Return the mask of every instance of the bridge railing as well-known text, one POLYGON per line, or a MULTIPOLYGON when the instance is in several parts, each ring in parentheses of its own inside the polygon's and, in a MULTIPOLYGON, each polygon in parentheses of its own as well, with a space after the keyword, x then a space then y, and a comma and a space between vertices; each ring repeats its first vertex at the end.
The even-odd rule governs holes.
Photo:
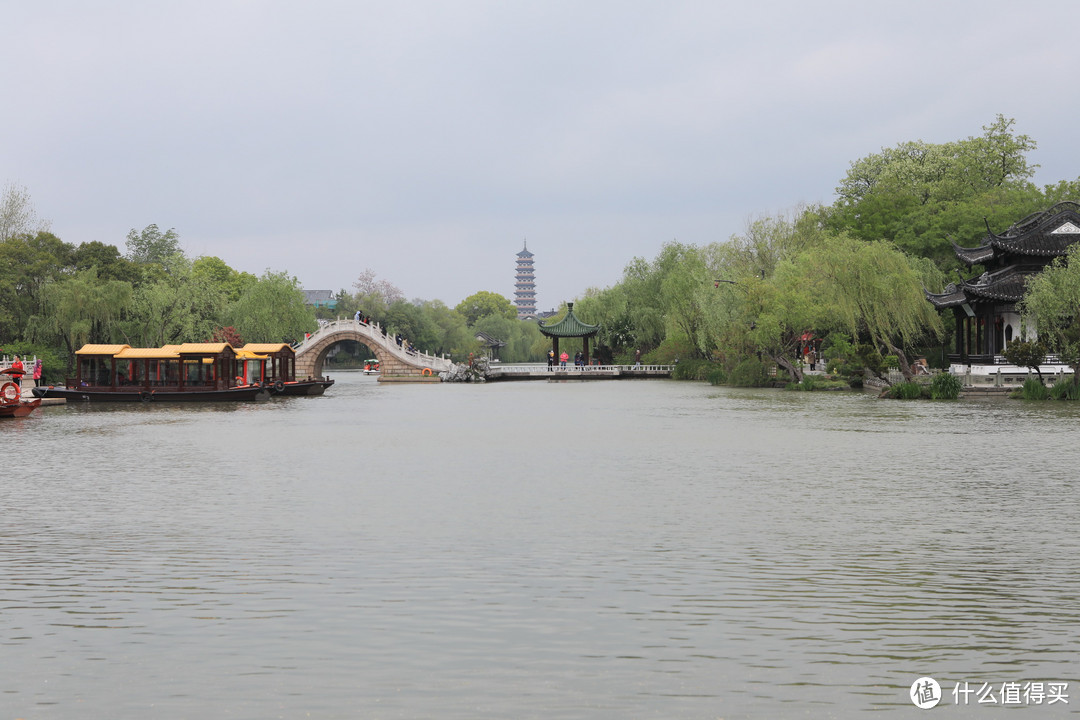
POLYGON ((345 330, 352 330, 363 336, 371 339, 397 358, 411 365, 424 366, 442 371, 450 368, 452 361, 448 358, 435 356, 419 351, 411 352, 398 345, 393 337, 387 334, 383 328, 377 323, 362 323, 355 320, 340 319, 321 324, 319 328, 296 347, 296 353, 300 353, 309 346, 318 342, 324 335, 345 330))
POLYGON ((631 374, 670 373, 675 366, 671 365, 650 364, 632 365, 588 365, 584 366, 566 365, 548 366, 542 363, 536 364, 526 364, 512 365, 494 364, 490 365, 490 370, 497 374, 523 374, 547 372, 562 373, 580 373, 601 372, 608 374, 615 372, 622 374, 631 374))

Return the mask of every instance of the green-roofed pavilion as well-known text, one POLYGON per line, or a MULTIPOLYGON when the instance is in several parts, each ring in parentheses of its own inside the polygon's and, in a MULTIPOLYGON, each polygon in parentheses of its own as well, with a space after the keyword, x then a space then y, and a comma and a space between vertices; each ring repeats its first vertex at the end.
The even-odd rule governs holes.
POLYGON ((552 338, 554 353, 557 361, 559 356, 559 338, 583 338, 583 347, 584 361, 587 366, 590 362, 589 345, 589 339, 598 333, 600 326, 586 324, 576 317, 573 311, 573 303, 567 303, 567 313, 560 321, 551 325, 546 325, 542 322, 538 323, 538 328, 543 335, 552 338))

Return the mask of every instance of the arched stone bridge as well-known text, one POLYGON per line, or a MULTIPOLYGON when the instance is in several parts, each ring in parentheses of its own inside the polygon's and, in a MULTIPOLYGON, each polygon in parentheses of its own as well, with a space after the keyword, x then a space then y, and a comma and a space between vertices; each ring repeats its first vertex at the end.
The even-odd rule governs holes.
POLYGON ((354 320, 336 320, 322 326, 295 349, 296 357, 296 377, 321 377, 327 351, 338 342, 348 340, 360 342, 370 349, 380 363, 380 378, 436 374, 448 371, 452 365, 451 360, 418 352, 407 352, 397 344, 392 336, 388 336, 377 323, 361 323, 354 320))

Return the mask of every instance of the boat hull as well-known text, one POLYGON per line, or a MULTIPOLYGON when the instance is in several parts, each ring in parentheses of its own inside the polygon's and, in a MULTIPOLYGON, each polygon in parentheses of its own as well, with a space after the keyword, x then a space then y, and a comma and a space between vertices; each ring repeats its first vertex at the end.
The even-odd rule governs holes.
POLYGON ((41 398, 36 398, 33 400, 27 400, 11 403, 0 404, 0 418, 23 417, 27 416, 41 404, 41 398))
POLYGON ((94 388, 74 388, 40 387, 33 389, 33 394, 39 398, 64 398, 70 401, 105 402, 196 402, 219 401, 260 401, 269 399, 272 393, 270 388, 258 386, 249 386, 217 390, 168 391, 164 390, 117 390, 94 388))
POLYGON ((328 379, 323 380, 318 380, 287 382, 281 384, 280 389, 275 384, 274 388, 277 395, 294 396, 307 396, 322 395, 326 389, 334 384, 334 380, 328 379))

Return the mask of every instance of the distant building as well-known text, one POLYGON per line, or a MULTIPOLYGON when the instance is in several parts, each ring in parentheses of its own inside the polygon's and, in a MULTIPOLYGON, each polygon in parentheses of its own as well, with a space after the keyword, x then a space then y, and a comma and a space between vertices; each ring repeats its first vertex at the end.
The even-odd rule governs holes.
POLYGON ((494 361, 500 361, 499 352, 501 348, 505 347, 507 343, 498 339, 483 331, 478 331, 475 335, 476 340, 480 342, 484 352, 488 359, 494 361))
POLYGON ((327 290, 304 290, 305 296, 305 303, 314 307, 325 307, 331 309, 335 309, 337 304, 333 291, 327 290))
POLYGON ((517 253, 516 271, 515 298, 514 302, 517 308, 517 315, 519 319, 532 318, 536 316, 536 306, 535 283, 533 260, 534 254, 527 250, 527 243, 525 243, 521 252, 517 253))

